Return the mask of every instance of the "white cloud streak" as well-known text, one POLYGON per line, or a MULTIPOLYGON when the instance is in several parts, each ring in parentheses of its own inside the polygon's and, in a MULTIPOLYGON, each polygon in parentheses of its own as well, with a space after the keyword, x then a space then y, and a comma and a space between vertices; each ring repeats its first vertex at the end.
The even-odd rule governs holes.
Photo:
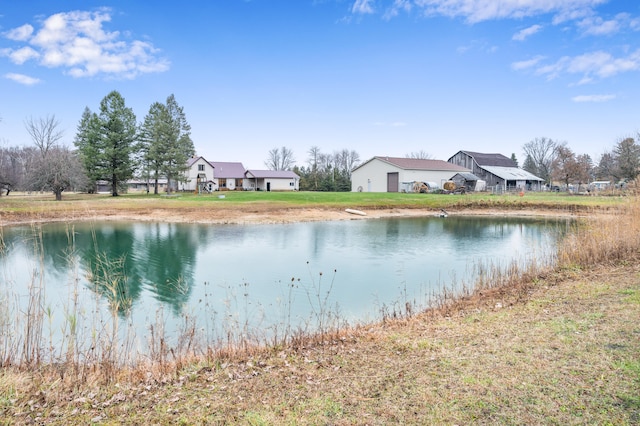
POLYGON ((538 32, 542 29, 542 25, 533 25, 520 31, 513 36, 512 39, 516 41, 524 41, 524 40, 532 35, 536 34, 538 32))
POLYGON ((616 98, 616 96, 614 95, 579 95, 581 96, 576 96, 572 98, 572 101, 579 103, 594 102, 604 102, 612 100, 616 98))
POLYGON ((440 15, 454 18, 459 17, 463 18, 470 23, 476 23, 489 20, 502 19, 519 19, 546 14, 554 14, 555 22, 561 22, 570 18, 575 19, 579 16, 585 16, 589 14, 593 7, 606 2, 608 0, 414 0, 416 5, 423 10, 425 15, 440 15))
POLYGON ((68 74, 76 78, 98 76, 131 79, 146 73, 167 71, 170 62, 158 56, 159 52, 151 43, 138 40, 126 41, 119 31, 109 32, 103 26, 112 20, 108 10, 104 9, 97 12, 75 11, 51 15, 42 22, 41 28, 36 31, 31 25, 27 24, 4 33, 5 37, 11 40, 24 42, 28 45, 4 50, 0 54, 8 57, 14 63, 20 65, 30 60, 37 60, 40 65, 51 68, 62 68, 68 74))
POLYGON ((374 9, 372 5, 372 0, 356 0, 352 7, 352 13, 357 14, 372 14, 374 13, 374 9))
POLYGON ((15 73, 8 73, 3 76, 8 79, 23 85, 31 86, 40 83, 41 81, 40 79, 34 78, 26 75, 15 73))
POLYGON ((592 82, 594 78, 605 79, 622 73, 640 70, 640 48, 624 57, 615 57, 609 53, 604 51, 596 51, 572 57, 568 56, 562 57, 554 63, 546 64, 542 64, 543 57, 536 57, 530 60, 512 63, 512 69, 517 70, 524 70, 533 69, 536 74, 546 76, 549 80, 557 78, 562 74, 573 74, 580 75, 582 80, 577 84, 583 84, 592 82))
POLYGON ((544 58, 544 57, 540 55, 532 58, 528 60, 521 61, 512 63, 511 68, 515 70, 523 70, 535 67, 535 66, 541 62, 544 58))

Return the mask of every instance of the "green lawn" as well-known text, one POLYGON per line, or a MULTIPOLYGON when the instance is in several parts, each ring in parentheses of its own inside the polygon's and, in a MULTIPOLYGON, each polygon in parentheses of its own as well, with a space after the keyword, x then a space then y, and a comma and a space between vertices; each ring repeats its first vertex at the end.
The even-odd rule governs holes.
POLYGON ((280 192, 229 191, 210 194, 176 193, 170 196, 139 193, 124 194, 115 198, 106 194, 82 194, 64 193, 62 202, 56 202, 52 194, 29 195, 18 193, 0 197, 0 212, 41 211, 61 211, 79 208, 138 209, 142 208, 191 208, 240 207, 252 204, 273 206, 275 208, 348 208, 375 209, 390 208, 457 209, 478 209, 495 208, 512 210, 516 209, 544 208, 583 211, 595 208, 609 208, 623 205, 633 198, 619 195, 586 196, 563 193, 539 192, 527 192, 522 195, 515 193, 497 195, 486 193, 475 193, 463 195, 443 194, 331 192, 280 192))

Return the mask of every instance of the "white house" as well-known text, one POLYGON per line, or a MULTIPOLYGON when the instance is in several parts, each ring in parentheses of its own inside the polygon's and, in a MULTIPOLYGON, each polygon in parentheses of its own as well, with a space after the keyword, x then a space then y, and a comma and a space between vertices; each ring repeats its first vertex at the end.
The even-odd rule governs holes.
POLYGON ((441 160, 388 157, 376 156, 365 162, 353 170, 351 176, 353 192, 399 192, 409 182, 432 182, 442 187, 443 183, 451 179, 455 174, 470 171, 469 169, 441 160))
POLYGON ((249 190, 268 191, 295 191, 299 190, 299 183, 300 177, 292 171, 255 170, 247 170, 245 173, 245 182, 244 180, 245 189, 249 190))
POLYGON ((186 182, 180 182, 178 190, 186 191, 195 191, 200 192, 205 191, 210 192, 217 189, 214 184, 214 166, 207 160, 200 156, 194 156, 189 159, 187 163, 188 168, 186 172, 185 171, 186 182))
POLYGON ((240 190, 244 189, 245 169, 241 162, 219 162, 213 161, 209 163, 214 167, 213 177, 214 187, 215 190, 240 190))

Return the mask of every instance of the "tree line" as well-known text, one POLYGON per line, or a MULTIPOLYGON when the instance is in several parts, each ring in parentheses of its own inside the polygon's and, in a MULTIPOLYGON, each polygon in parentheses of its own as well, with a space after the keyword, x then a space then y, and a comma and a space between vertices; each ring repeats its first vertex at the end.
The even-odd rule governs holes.
MULTIPOLYGON (((92 193, 97 191, 97 181, 108 182, 112 195, 116 196, 126 188, 127 181, 135 176, 154 182, 154 193, 158 193, 158 179, 165 178, 170 191, 172 183, 183 181, 188 159, 196 153, 190 134, 191 130, 182 107, 177 102, 173 94, 163 103, 154 101, 141 124, 137 123, 133 110, 126 106, 124 98, 116 91, 112 91, 100 101, 98 112, 92 112, 87 106, 83 112, 74 139, 75 151, 59 144, 63 136, 59 121, 53 116, 25 119, 25 127, 33 142, 33 147, 0 147, 0 193, 14 190, 33 191, 51 191, 59 201, 63 192, 70 189, 92 193)), ((525 158, 522 168, 543 179, 549 185, 557 181, 565 186, 586 184, 595 180, 603 180, 615 183, 634 180, 640 173, 640 133, 636 139, 632 137, 621 139, 611 150, 603 154, 596 166, 588 154, 576 154, 566 143, 543 137, 532 140, 523 146, 525 158)), ((272 170, 291 170, 300 176, 300 191, 351 191, 351 172, 360 162, 359 154, 355 150, 344 149, 325 154, 318 146, 310 147, 305 165, 297 166, 293 151, 285 146, 269 150, 265 165, 272 170)), ((432 158, 426 151, 408 153, 407 158, 432 158)), ((518 163, 513 153, 511 158, 518 163)))
POLYGON ((183 180, 188 159, 196 153, 190 135, 190 128, 183 110, 171 94, 164 103, 156 102, 152 104, 142 124, 138 125, 134 111, 125 105, 125 100, 118 91, 112 91, 100 101, 99 112, 92 112, 87 106, 83 112, 74 139, 75 151, 59 144, 63 134, 60 128, 60 122, 53 116, 37 119, 25 119, 25 127, 35 146, 0 148, 0 188, 5 190, 7 194, 12 190, 37 191, 52 191, 58 201, 62 198, 62 192, 70 189, 92 193, 96 191, 98 181, 109 182, 112 196, 118 196, 126 187, 126 182, 136 174, 155 181, 154 190, 157 194, 159 177, 166 178, 169 189, 172 182, 183 180))
POLYGON ((632 137, 627 137, 617 142, 611 150, 604 153, 596 165, 588 154, 577 154, 570 148, 566 142, 560 142, 544 137, 534 139, 522 146, 526 157, 521 168, 543 179, 546 184, 560 183, 567 189, 572 185, 582 186, 594 181, 609 181, 615 184, 632 181, 640 174, 640 134, 637 140, 632 137))

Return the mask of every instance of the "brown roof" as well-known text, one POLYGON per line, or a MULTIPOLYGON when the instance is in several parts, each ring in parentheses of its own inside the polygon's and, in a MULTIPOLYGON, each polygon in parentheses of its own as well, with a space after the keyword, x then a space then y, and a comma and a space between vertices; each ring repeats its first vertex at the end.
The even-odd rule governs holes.
POLYGON ((441 160, 405 158, 399 157, 376 156, 371 160, 376 159, 388 163, 400 168, 408 170, 435 170, 444 171, 465 172, 469 169, 441 160))

